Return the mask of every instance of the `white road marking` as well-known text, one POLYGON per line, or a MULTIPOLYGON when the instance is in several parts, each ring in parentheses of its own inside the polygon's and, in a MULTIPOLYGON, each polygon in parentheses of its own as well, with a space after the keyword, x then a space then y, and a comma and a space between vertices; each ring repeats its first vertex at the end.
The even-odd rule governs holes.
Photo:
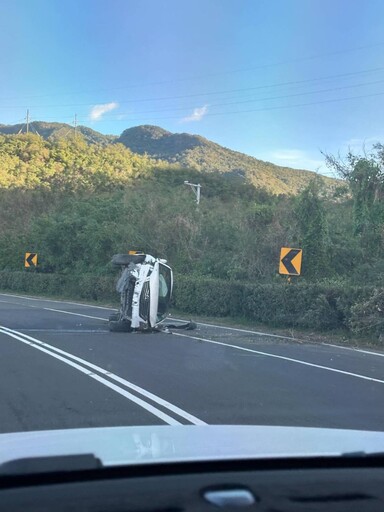
MULTIPOLYGON (((303 340, 293 337, 262 332, 239 328, 230 327, 219 325, 200 322, 195 322, 199 325, 206 327, 210 327, 232 331, 262 336, 301 342, 308 343, 308 340, 303 340)), ((0 293, 0 297, 2 295, 12 297, 21 298, 29 300, 50 302, 75 305, 83 307, 102 309, 110 311, 116 311, 116 308, 112 308, 74 302, 32 297, 4 293, 0 293)), ((346 349, 347 350, 365 353, 370 355, 384 357, 384 353, 380 353, 372 351, 368 351, 351 347, 344 347, 340 345, 330 344, 331 343, 321 342, 320 345, 330 346, 336 348, 346 349)), ((187 322, 188 320, 169 317, 168 321, 187 322)), ((103 318, 90 316, 89 318, 108 320, 103 318)), ((71 313, 59 310, 56 311, 70 314, 71 313)), ((50 308, 42 308, 48 310, 50 308)), ((55 311, 53 308, 52 311, 55 311)))
POLYGON ((346 375, 370 381, 384 384, 384 380, 382 380, 362 375, 333 368, 311 363, 296 359, 291 358, 284 356, 268 353, 234 345, 222 342, 196 337, 191 336, 179 333, 171 333, 174 335, 189 338, 195 340, 223 346, 232 348, 243 351, 249 352, 287 361, 303 365, 317 368, 329 371, 346 375))
MULTIPOLYGON (((37 349, 44 347, 44 351, 55 357, 63 357, 66 361, 68 358, 81 364, 84 371, 83 373, 89 372, 87 375, 96 377, 93 373, 83 368, 84 366, 89 368, 102 374, 149 399, 181 417, 196 425, 205 425, 206 423, 198 418, 169 402, 146 390, 122 378, 107 370, 65 351, 20 332, 1 326, 0 331, 1 332, 17 339, 37 349)), ((150 407, 154 407, 138 398, 137 399, 150 407)), ((112 390, 114 385, 107 381, 112 390)), ((171 424, 181 424, 172 418, 171 419, 177 422, 171 424)), ((162 411, 158 411, 163 415, 162 411)))
POLYGON ((28 304, 24 304, 20 302, 11 302, 8 300, 0 300, 0 303, 3 303, 15 305, 21 307, 26 307, 31 308, 42 309, 41 306, 32 305, 28 304))
MULTIPOLYGON (((200 322, 196 322, 197 325, 199 325, 207 327, 212 327, 220 329, 224 329, 233 331, 251 334, 255 334, 261 336, 273 337, 282 339, 286 339, 293 340, 297 341, 297 338, 289 337, 288 336, 272 334, 261 332, 237 328, 222 326, 213 324, 209 324, 200 322)), ((180 322, 187 322, 187 320, 178 319, 176 318, 170 317, 169 320, 174 320, 180 322)))
POLYGON ((346 347, 328 343, 323 342, 322 344, 326 346, 328 346, 336 348, 340 348, 346 350, 354 351, 376 356, 384 357, 384 353, 380 353, 374 352, 367 350, 350 347, 346 347))
POLYGON ((66 304, 75 305, 86 307, 90 307, 99 309, 110 310, 116 310, 116 308, 106 307, 86 304, 84 303, 80 303, 68 301, 58 300, 49 299, 49 298, 25 296, 5 293, 0 293, 0 296, 5 296, 36 301, 42 301, 58 303, 66 304))
MULTIPOLYGON (((237 328, 205 323, 200 322, 196 322, 196 324, 201 326, 210 327, 227 330, 240 332, 262 336, 286 339, 293 341, 305 343, 310 343, 310 341, 292 337, 262 332, 237 328)), ((370 355, 384 357, 384 353, 380 353, 372 351, 365 350, 352 347, 346 347, 339 345, 323 342, 318 345, 330 346, 335 348, 339 348, 347 350, 365 353, 370 355)), ((185 320, 171 317, 168 319, 171 321, 183 322, 187 322, 189 320, 185 320)))
POLYGON ((33 329, 23 328, 18 332, 25 333, 44 333, 67 334, 86 334, 90 333, 95 334, 103 334, 110 333, 110 331, 106 329, 53 329, 49 329, 39 328, 33 329))
POLYGON ((83 317, 88 318, 101 320, 105 321, 109 321, 108 320, 107 318, 98 317, 87 315, 82 314, 78 313, 70 312, 62 310, 59 310, 51 308, 41 308, 48 311, 49 311, 62 313, 71 315, 83 317))
MULTIPOLYGON (((27 307, 32 308, 41 309, 49 311, 56 312, 73 315, 88 318, 101 320, 108 321, 108 318, 91 316, 78 313, 61 310, 39 306, 20 304, 22 303, 10 303, 22 307, 27 307)), ((7 301, 0 300, 0 303, 9 303, 11 302, 7 301)))
POLYGON ((166 423, 170 425, 180 425, 181 423, 144 401, 125 390, 96 375, 85 368, 64 357, 54 353, 51 350, 38 346, 34 343, 26 340, 9 332, 4 331, 0 327, 0 332, 26 344, 35 349, 45 353, 57 359, 83 373, 89 377, 94 379, 135 403, 149 412, 161 419, 166 423))

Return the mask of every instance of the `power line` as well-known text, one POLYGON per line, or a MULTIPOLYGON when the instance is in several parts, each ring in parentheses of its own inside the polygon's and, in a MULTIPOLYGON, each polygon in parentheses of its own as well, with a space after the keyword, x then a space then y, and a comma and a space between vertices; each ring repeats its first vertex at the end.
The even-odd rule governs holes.
MULTIPOLYGON (((357 99, 362 99, 380 96, 384 95, 384 90, 383 92, 340 98, 330 99, 311 102, 297 104, 291 105, 285 105, 266 107, 256 109, 238 110, 224 112, 206 113, 203 118, 208 117, 236 114, 270 111, 275 110, 287 109, 299 107, 318 105, 318 104, 335 103, 343 101, 347 101, 357 99)), ((150 117, 146 118, 141 118, 135 117, 129 121, 131 122, 135 119, 139 119, 140 122, 145 121, 152 121, 174 119, 180 119, 180 116, 170 116, 154 117, 150 117)), ((104 114, 108 118, 117 116, 114 114, 104 114)), ((86 115, 80 119, 87 120, 86 115)), ((58 119, 56 117, 50 119, 58 119)))
MULTIPOLYGON (((284 99, 294 97, 303 96, 328 92, 332 92, 340 90, 349 89, 357 87, 363 87, 363 86, 379 84, 384 82, 384 80, 379 80, 371 82, 366 82, 352 85, 318 90, 291 94, 287 95, 282 95, 270 97, 248 99, 239 101, 218 103, 209 104, 209 108, 214 107, 232 105, 236 105, 240 104, 257 102, 262 101, 269 101, 279 99, 284 99)), ((135 115, 139 114, 163 112, 171 111, 184 111, 190 108, 194 108, 194 106, 189 107, 168 108, 152 110, 140 111, 132 113, 126 113, 112 114, 108 116, 110 117, 125 115, 135 115)))
POLYGON ((17 134, 21 134, 22 133, 25 126, 26 126, 26 133, 30 132, 29 131, 29 124, 30 120, 29 115, 29 109, 27 109, 26 112, 26 117, 21 120, 21 121, 25 121, 22 125, 20 129, 17 133, 17 134))
MULTIPOLYGON (((208 113, 203 116, 205 117, 220 116, 225 115, 258 112, 285 109, 307 106, 345 101, 375 97, 384 95, 384 92, 377 92, 379 93, 374 93, 349 97, 329 99, 291 105, 285 105, 266 107, 256 109, 238 110, 223 112, 208 113)), ((163 116, 154 118, 152 117, 144 118, 137 118, 141 121, 149 121, 173 119, 180 119, 180 116, 163 116)), ((105 117, 109 118, 114 117, 118 114, 105 114, 105 117)), ((84 116, 80 118, 86 121, 87 117, 84 116)), ((51 117, 51 119, 57 119, 57 115, 56 117, 51 117)), ((133 115, 137 116, 137 113, 133 114, 133 115)), ((117 115, 122 115, 121 113, 117 115)), ((130 121, 132 122, 132 118, 130 121)))
MULTIPOLYGON (((348 86, 337 87, 312 91, 268 97, 247 99, 248 100, 235 101, 209 104, 209 108, 222 106, 243 104, 264 101, 269 101, 279 99, 284 99, 294 97, 331 92, 358 87, 380 84, 384 82, 384 79, 370 82, 365 82, 348 86)), ((169 112, 185 111, 196 107, 192 104, 191 106, 175 107, 166 108, 150 110, 146 110, 133 112, 121 112, 114 114, 108 114, 108 118, 114 117, 118 117, 122 115, 127 116, 135 116, 148 113, 169 112)))
MULTIPOLYGON (((205 114, 204 117, 209 117, 226 115, 247 113, 268 111, 293 108, 307 106, 345 101, 357 99, 361 99, 380 96, 384 95, 384 91, 381 92, 363 95, 341 98, 331 99, 312 102, 298 104, 292 105, 285 105, 270 107, 266 107, 257 109, 237 110, 233 111, 210 113, 205 114)), ((151 117, 143 119, 144 118, 140 118, 140 121, 151 121, 171 119, 180 119, 180 116, 167 116, 155 118, 151 117)), ((107 113, 104 117, 110 117, 107 113)))
MULTIPOLYGON (((383 71, 384 67, 378 67, 376 68, 370 68, 370 69, 327 76, 295 81, 281 82, 256 86, 252 87, 215 91, 206 92, 175 96, 171 96, 155 97, 131 100, 121 101, 117 102, 120 104, 135 103, 170 100, 192 98, 202 96, 210 96, 215 95, 249 91, 294 85, 298 85, 325 80, 335 79, 358 75, 383 71)), ((32 108, 56 108, 61 107, 94 106, 95 102, 90 103, 64 104, 40 105, 33 105, 32 108)), ((23 108, 23 105, 7 105, 0 107, 1 109, 12 108, 23 108)))
MULTIPOLYGON (((208 77, 215 76, 252 71, 273 67, 319 59, 352 52, 379 47, 384 45, 384 42, 373 43, 373 44, 350 48, 304 57, 296 58, 278 62, 263 64, 256 66, 235 69, 211 73, 198 76, 188 77, 177 79, 178 78, 163 81, 149 82, 145 83, 145 82, 112 88, 96 89, 84 91, 74 91, 66 93, 55 93, 51 94, 27 96, 29 98, 37 98, 68 95, 81 94, 89 94, 135 88, 146 86, 161 85, 172 83, 190 81, 204 79, 208 77)), ((2 99, 13 99, 8 97, 2 99)))

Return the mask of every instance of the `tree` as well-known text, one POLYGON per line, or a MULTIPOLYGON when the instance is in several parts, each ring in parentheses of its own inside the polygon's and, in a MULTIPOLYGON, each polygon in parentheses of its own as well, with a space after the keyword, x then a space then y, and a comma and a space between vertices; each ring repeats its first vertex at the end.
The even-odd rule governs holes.
POLYGON ((371 154, 362 156, 356 155, 349 152, 345 160, 331 155, 325 155, 327 165, 336 171, 341 177, 347 181, 353 198, 353 211, 354 233, 360 240, 361 247, 365 248, 367 258, 377 256, 381 253, 384 218, 384 209, 382 202, 384 195, 384 146, 376 143, 371 154))
POLYGON ((298 224, 300 241, 303 252, 303 275, 310 278, 319 277, 324 277, 329 271, 328 244, 328 226, 324 202, 321 196, 321 186, 318 180, 314 178, 301 193, 296 200, 295 212, 298 224))

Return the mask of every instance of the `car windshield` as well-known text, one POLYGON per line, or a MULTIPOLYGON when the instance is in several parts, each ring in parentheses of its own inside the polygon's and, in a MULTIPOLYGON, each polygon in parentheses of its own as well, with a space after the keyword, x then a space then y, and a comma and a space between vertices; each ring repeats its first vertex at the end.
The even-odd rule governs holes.
MULTIPOLYGON (((53 445, 35 432, 57 433, 64 451, 73 454, 81 445, 93 454, 92 443, 113 448, 117 427, 135 428, 129 452, 176 454, 183 443, 188 444, 188 457, 207 449, 202 430, 189 440, 183 434, 159 433, 154 427, 207 427, 211 454, 222 456, 232 434, 231 453, 289 453, 327 450, 328 430, 339 431, 331 450, 365 451, 366 432, 384 432, 384 4, 383 0, 164 0, 0 0, 0 465, 2 445, 21 458, 31 453, 46 455, 53 445), (356 445, 342 443, 359 430, 356 445), (260 430, 241 435, 238 426, 260 430)), ((369 448, 384 452, 384 444, 376 436, 369 448)))

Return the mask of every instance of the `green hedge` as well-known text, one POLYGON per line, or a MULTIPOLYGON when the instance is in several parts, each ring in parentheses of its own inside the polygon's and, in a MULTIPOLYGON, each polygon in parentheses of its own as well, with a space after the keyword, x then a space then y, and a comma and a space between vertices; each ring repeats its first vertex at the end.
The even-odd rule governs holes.
MULTIPOLYGON (((320 331, 343 328, 360 332, 368 332, 380 337, 384 331, 383 304, 384 289, 360 286, 353 286, 341 283, 325 283, 321 284, 300 282, 293 283, 251 284, 184 275, 176 276, 173 303, 177 309, 192 314, 219 317, 240 317, 273 326, 304 328, 310 328, 320 331)), ((118 302, 118 296, 115 290, 115 279, 108 276, 46 274, 34 272, 11 272, 1 271, 0 276, 0 289, 36 295, 49 295, 99 301, 118 302)))
POLYGON ((293 283, 254 284, 238 283, 202 278, 193 278, 189 276, 180 276, 175 283, 175 294, 174 303, 177 308, 191 313, 202 314, 209 316, 226 316, 241 317, 274 326, 301 327, 322 330, 342 328, 350 328, 352 308, 355 304, 367 300, 374 291, 372 287, 359 287, 340 284, 293 283))
POLYGON ((47 295, 58 296, 66 298, 74 298, 101 301, 111 301, 116 302, 118 299, 115 288, 115 282, 109 276, 76 275, 54 274, 46 274, 34 272, 10 272, 2 271, 0 274, 0 288, 4 290, 8 290, 36 295, 47 295))

